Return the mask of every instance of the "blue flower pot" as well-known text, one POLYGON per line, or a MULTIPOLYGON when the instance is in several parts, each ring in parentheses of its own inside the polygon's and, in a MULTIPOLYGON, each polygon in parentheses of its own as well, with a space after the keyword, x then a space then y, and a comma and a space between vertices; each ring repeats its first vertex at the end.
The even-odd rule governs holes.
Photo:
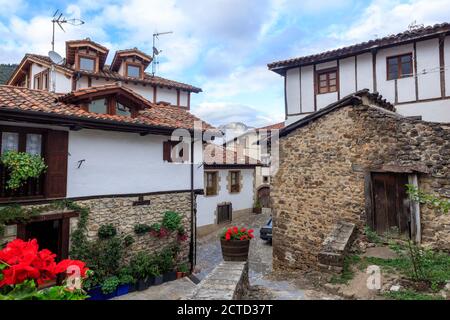
POLYGON ((163 277, 162 275, 158 276, 155 276, 154 279, 154 285, 159 285, 163 283, 164 282, 163 277))
POLYGON ((101 290, 101 287, 99 286, 97 286, 87 291, 87 292, 90 297, 86 300, 105 300, 105 298, 101 290))
POLYGON ((119 285, 117 288, 116 292, 117 296, 125 295, 129 293, 129 287, 131 287, 127 284, 122 284, 124 285, 119 285))

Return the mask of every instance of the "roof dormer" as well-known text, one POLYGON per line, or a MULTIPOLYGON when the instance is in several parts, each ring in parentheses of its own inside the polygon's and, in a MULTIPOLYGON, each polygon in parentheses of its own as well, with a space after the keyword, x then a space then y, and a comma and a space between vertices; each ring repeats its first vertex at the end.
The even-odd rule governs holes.
POLYGON ((82 40, 66 41, 66 60, 67 64, 71 65, 76 71, 98 72, 102 70, 106 60, 109 50, 105 47, 93 41, 88 38, 82 40))
POLYGON ((116 52, 111 65, 111 71, 114 71, 125 77, 143 79, 145 70, 149 65, 152 61, 152 57, 144 53, 136 48, 132 49, 120 50, 116 52))

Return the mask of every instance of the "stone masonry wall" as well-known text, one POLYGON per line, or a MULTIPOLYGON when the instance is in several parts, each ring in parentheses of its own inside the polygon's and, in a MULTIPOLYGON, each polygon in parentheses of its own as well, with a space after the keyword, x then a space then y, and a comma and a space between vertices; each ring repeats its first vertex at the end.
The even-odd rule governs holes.
MULTIPOLYGON (((274 209, 273 243, 275 268, 289 268, 308 269, 317 267, 317 256, 324 239, 338 220, 355 223, 359 229, 364 228, 366 220, 365 209, 364 179, 365 171, 377 166, 415 166, 428 170, 429 174, 419 174, 419 186, 422 190, 435 193, 450 198, 449 160, 450 144, 450 128, 444 125, 403 118, 396 114, 374 106, 368 107, 370 101, 365 101, 366 105, 344 107, 327 114, 307 125, 296 130, 280 140, 280 167, 273 181, 271 193, 274 209)), ((440 214, 421 206, 422 240, 424 244, 450 250, 450 216, 440 214)))
MULTIPOLYGON (((177 265, 189 262, 189 249, 191 234, 191 217, 190 192, 182 193, 169 193, 144 196, 144 200, 150 200, 150 205, 143 205, 133 206, 133 202, 140 200, 137 196, 131 197, 113 197, 74 201, 79 205, 87 207, 90 209, 87 226, 87 236, 89 240, 93 240, 97 238, 97 233, 100 226, 107 224, 112 224, 117 228, 118 234, 123 236, 130 235, 134 238, 135 242, 125 250, 125 259, 128 260, 131 256, 140 251, 146 251, 150 253, 158 252, 167 246, 176 243, 177 239, 176 231, 168 237, 162 239, 156 238, 148 233, 141 235, 136 235, 133 227, 137 224, 144 224, 151 225, 154 223, 161 223, 165 211, 174 211, 182 214, 182 223, 189 239, 180 243, 180 251, 177 257, 177 265)), ((14 225, 7 228, 9 232, 3 240, 10 241, 16 237, 17 230, 14 225)), ((78 218, 70 218, 70 233, 77 229, 78 218)), ((45 214, 56 213, 54 212, 43 213, 45 214)))

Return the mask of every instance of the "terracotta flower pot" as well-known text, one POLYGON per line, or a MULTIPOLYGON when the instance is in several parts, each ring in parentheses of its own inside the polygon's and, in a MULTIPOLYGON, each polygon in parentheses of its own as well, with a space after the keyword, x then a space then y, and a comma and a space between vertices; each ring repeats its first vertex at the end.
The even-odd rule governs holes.
POLYGON ((222 253, 224 261, 244 261, 248 260, 248 256, 249 250, 250 240, 233 240, 227 241, 221 238, 221 245, 222 253))
POLYGON ((182 272, 176 272, 176 278, 179 279, 183 277, 184 277, 184 273, 182 272))

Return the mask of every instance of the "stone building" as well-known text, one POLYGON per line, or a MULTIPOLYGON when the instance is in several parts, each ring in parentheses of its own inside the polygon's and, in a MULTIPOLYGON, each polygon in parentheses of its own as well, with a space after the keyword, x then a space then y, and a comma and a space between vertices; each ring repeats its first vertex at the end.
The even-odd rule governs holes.
POLYGON ((414 184, 421 190, 450 199, 450 175, 449 166, 450 144, 450 126, 446 124, 426 122, 418 119, 405 117, 395 112, 394 107, 376 94, 370 94, 366 89, 346 97, 286 127, 280 134, 280 160, 279 169, 273 181, 272 196, 274 211, 273 229, 274 266, 303 269, 317 268, 318 256, 323 242, 338 221, 353 222, 360 232, 367 224, 380 234, 394 227, 423 245, 450 251, 450 215, 437 212, 429 207, 411 202, 406 193, 405 184, 414 184))

